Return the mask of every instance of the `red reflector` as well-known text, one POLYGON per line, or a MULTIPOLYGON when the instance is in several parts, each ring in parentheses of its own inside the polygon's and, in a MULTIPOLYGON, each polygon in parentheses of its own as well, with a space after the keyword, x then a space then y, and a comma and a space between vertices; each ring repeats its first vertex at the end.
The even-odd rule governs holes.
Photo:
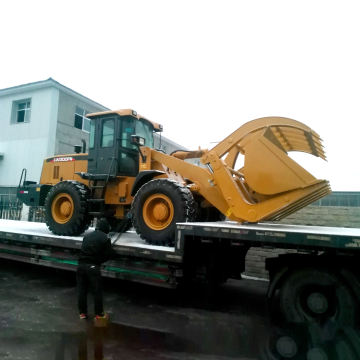
POLYGON ((23 194, 24 192, 25 191, 20 191, 20 194, 23 194))

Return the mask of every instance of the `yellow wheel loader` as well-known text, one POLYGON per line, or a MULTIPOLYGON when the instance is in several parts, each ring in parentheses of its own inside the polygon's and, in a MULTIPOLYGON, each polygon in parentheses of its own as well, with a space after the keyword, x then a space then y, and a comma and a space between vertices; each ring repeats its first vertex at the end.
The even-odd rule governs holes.
POLYGON ((25 204, 45 206, 46 222, 51 232, 61 235, 78 235, 85 231, 94 217, 108 217, 114 231, 125 231, 132 225, 147 242, 159 245, 170 245, 174 243, 176 223, 192 221, 217 221, 226 218, 240 222, 257 222, 265 220, 279 220, 331 192, 327 180, 318 180, 288 156, 289 151, 302 151, 326 160, 320 137, 306 125, 292 119, 277 117, 260 118, 246 123, 210 150, 178 151, 168 154, 154 149, 153 133, 162 130, 161 125, 151 122, 130 109, 90 114, 91 126, 89 152, 66 155, 59 155, 45 159, 39 184, 28 180, 22 175, 17 195, 25 204))

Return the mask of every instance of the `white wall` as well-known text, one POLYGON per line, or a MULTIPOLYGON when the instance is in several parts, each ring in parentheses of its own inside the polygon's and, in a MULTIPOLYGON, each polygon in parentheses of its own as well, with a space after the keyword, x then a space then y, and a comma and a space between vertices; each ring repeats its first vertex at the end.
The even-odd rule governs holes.
POLYGON ((25 91, 10 95, 0 97, 0 153, 4 154, 3 158, 0 162, 0 186, 12 186, 18 184, 22 168, 28 168, 28 180, 39 181, 42 165, 42 161, 45 157, 50 156, 54 153, 59 90, 53 87, 49 87, 28 92, 25 91), (11 114, 13 101, 26 99, 31 97, 31 117, 29 123, 11 123, 11 114))
POLYGON ((59 108, 56 135, 56 141, 55 154, 68 154, 74 152, 74 145, 82 145, 81 139, 85 140, 88 151, 89 139, 89 135, 88 133, 74 127, 74 116, 77 106, 85 110, 89 113, 93 112, 104 111, 105 109, 99 105, 94 105, 94 103, 85 98, 66 93, 60 90, 59 95, 59 108))

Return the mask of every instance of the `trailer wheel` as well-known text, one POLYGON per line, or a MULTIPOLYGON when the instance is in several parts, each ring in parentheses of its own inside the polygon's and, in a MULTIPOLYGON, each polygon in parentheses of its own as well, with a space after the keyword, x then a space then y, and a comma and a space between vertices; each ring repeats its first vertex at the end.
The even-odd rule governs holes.
POLYGON ((325 323, 328 321, 333 321, 337 324, 342 325, 354 325, 358 310, 356 301, 353 293, 341 277, 325 269, 313 268, 294 270, 287 278, 280 290, 279 296, 280 300, 280 309, 286 321, 298 323, 314 322, 325 323))
POLYGON ((61 235, 80 235, 89 227, 91 218, 88 214, 87 207, 87 200, 88 190, 85 185, 75 181, 63 181, 52 187, 45 200, 45 218, 47 226, 54 234, 61 235))
POLYGON ((185 222, 195 220, 196 205, 192 194, 189 189, 170 179, 155 179, 143 185, 135 195, 131 210, 134 228, 139 235, 149 243, 159 245, 164 245, 173 246, 177 222, 185 222))
POLYGON ((285 323, 278 327, 273 327, 269 333, 268 339, 261 344, 261 349, 260 353, 263 355, 261 358, 272 360, 283 359, 290 359, 294 360, 299 359, 304 359, 304 355, 307 353, 309 346, 308 334, 306 325, 300 324, 289 324, 285 323))

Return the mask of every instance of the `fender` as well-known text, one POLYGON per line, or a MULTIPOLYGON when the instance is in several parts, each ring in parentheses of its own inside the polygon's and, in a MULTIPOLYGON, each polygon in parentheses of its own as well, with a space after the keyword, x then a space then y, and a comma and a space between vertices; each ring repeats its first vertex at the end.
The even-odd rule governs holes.
POLYGON ((140 188, 140 187, 154 178, 154 177, 165 174, 164 172, 156 170, 146 170, 139 173, 136 178, 131 191, 131 196, 133 196, 134 197, 136 193, 140 188))

